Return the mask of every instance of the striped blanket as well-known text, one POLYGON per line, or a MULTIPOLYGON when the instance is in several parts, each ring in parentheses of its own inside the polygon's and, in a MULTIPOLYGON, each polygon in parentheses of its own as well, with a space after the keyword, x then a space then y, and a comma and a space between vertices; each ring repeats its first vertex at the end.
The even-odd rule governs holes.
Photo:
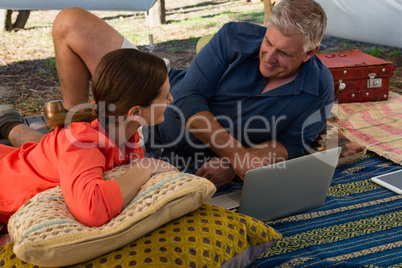
MULTIPOLYGON (((326 202, 321 208, 298 215, 267 223, 282 234, 283 238, 248 267, 371 267, 402 267, 402 256, 401 252, 402 244, 402 195, 398 195, 371 182, 370 177, 401 169, 402 167, 385 158, 379 156, 373 153, 368 153, 363 160, 336 169, 326 202)), ((230 191, 241 186, 241 184, 233 181, 225 191, 230 191)), ((1 238, 6 239, 4 232, 1 238)), ((25 267, 33 267, 31 264, 25 267)))
POLYGON ((398 195, 373 183, 369 179, 374 176, 401 169, 401 166, 375 154, 369 152, 362 161, 337 169, 325 203, 321 208, 299 215, 267 223, 281 233, 283 237, 279 242, 257 260, 249 267, 402 267, 402 195, 398 195))
POLYGON ((348 103, 335 105, 333 111, 338 117, 340 126, 347 138, 360 144, 365 145, 367 149, 376 153, 398 164, 402 164, 402 95, 394 92, 390 92, 388 101, 372 102, 348 103))
MULTIPOLYGON (((283 238, 249 267, 402 267, 402 256, 401 252, 402 244, 402 195, 398 195, 373 183, 369 179, 374 176, 401 169, 402 159, 402 96, 392 92, 388 101, 373 103, 356 103, 335 105, 342 130, 348 138, 366 146, 368 150, 376 153, 368 153, 363 160, 336 169, 326 203, 320 208, 303 214, 267 223, 281 233, 283 238)), ((235 181, 226 186, 223 192, 229 192, 241 188, 241 183, 235 181)), ((0 236, 0 247, 5 246, 7 239, 7 233, 2 232, 0 236)))

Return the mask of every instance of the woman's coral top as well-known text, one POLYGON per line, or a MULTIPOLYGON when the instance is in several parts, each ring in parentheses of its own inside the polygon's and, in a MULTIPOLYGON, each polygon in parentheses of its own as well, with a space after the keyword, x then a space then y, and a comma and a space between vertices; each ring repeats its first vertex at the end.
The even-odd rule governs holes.
POLYGON ((60 185, 67 205, 74 216, 82 223, 89 226, 100 226, 119 214, 123 205, 122 195, 119 187, 114 180, 104 181, 103 176, 104 172, 116 166, 129 163, 131 158, 144 158, 143 150, 139 145, 139 136, 138 132, 119 149, 108 137, 97 119, 89 123, 78 122, 70 124, 65 128, 58 128, 43 137, 40 143, 26 143, 20 148, 16 148, 0 145, 0 222, 8 223, 9 217, 13 214, 28 200, 38 193, 53 187, 60 185))

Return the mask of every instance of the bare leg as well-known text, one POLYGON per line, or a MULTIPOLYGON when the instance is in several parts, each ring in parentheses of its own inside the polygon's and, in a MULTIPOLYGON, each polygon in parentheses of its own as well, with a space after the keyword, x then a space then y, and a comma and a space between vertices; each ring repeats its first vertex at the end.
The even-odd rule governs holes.
POLYGON ((64 108, 69 110, 76 105, 88 102, 89 80, 102 56, 111 51, 121 47, 123 40, 123 36, 105 22, 88 11, 78 8, 68 8, 61 11, 57 16, 53 25, 53 38, 57 68, 62 90, 64 108))
MULTIPOLYGON (((97 64, 103 55, 122 46, 123 36, 102 20, 89 12, 79 8, 67 8, 59 13, 54 22, 52 35, 55 49, 56 64, 62 89, 64 108, 69 109, 81 103, 86 103, 88 100, 89 80, 93 73, 97 64)), ((20 124, 11 129, 8 135, 8 139, 14 147, 20 147, 27 142, 40 142, 44 134, 35 130, 24 124, 20 124)))
POLYGON ((13 146, 16 147, 21 147, 24 143, 28 142, 32 142, 39 143, 44 134, 40 132, 35 130, 24 124, 21 124, 16 126, 9 132, 8 139, 13 146))

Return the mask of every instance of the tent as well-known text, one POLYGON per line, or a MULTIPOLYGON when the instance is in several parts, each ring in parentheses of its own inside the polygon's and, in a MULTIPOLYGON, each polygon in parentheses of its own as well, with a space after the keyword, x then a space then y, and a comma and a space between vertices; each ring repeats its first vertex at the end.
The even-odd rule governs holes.
MULTIPOLYGON (((148 12, 157 0, 116 0, 112 1, 108 0, 11 0, 13 1, 5 0, 0 0, 0 22, 0 33, 6 30, 10 31, 16 29, 23 28, 27 21, 31 10, 61 10, 68 7, 79 7, 87 10, 98 11, 141 11, 148 12), (18 10, 18 14, 14 22, 11 16, 12 10, 18 10), (3 29, 2 23, 5 22, 5 26, 3 29)), ((153 45, 152 36, 150 33, 150 45, 153 45)))
POLYGON ((402 0, 316 0, 323 8, 327 14, 328 21, 326 34, 330 36, 364 42, 402 48, 402 0))
POLYGON ((114 1, 106 0, 11 0, 0 0, 0 9, 7 9, 30 10, 59 10, 63 9, 67 7, 80 7, 84 9, 91 10, 121 11, 148 11, 152 7, 156 0, 112 0, 114 1))

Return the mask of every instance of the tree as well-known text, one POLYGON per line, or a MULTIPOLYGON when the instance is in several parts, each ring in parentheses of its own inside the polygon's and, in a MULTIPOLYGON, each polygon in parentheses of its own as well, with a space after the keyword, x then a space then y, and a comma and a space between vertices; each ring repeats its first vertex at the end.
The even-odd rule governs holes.
POLYGON ((15 10, 17 11, 11 10, 6 10, 2 9, 1 11, 0 9, 0 33, 4 31, 5 30, 10 31, 24 28, 25 25, 28 19, 30 14, 30 10, 15 10), (11 15, 14 13, 19 13, 15 16, 15 20, 13 20, 13 16, 11 15))

